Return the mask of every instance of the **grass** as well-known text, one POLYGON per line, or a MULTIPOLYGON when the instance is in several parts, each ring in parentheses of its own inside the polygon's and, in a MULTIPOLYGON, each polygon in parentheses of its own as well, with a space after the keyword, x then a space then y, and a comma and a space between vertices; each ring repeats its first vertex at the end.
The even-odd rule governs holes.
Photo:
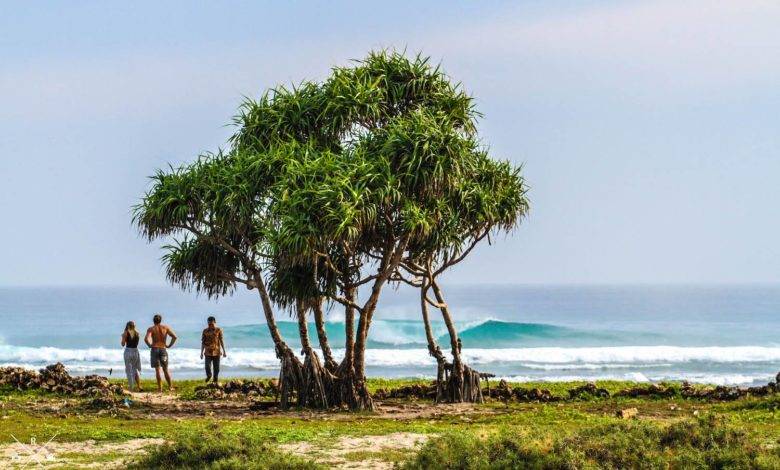
POLYGON ((208 434, 190 433, 179 437, 176 441, 158 446, 126 467, 139 470, 152 468, 159 469, 188 469, 195 468, 228 470, 229 469, 292 469, 318 469, 322 467, 312 461, 282 452, 262 440, 246 435, 227 434, 219 430, 215 430, 208 434))
POLYGON ((568 436, 561 436, 553 439, 503 430, 487 436, 470 433, 450 433, 430 441, 418 452, 403 462, 401 468, 406 470, 425 469, 451 469, 478 470, 520 468, 539 469, 578 469, 593 468, 616 469, 696 468, 709 469, 780 469, 780 450, 776 448, 763 448, 750 439, 744 431, 728 425, 723 418, 709 415, 697 420, 686 420, 667 425, 643 422, 623 422, 600 425, 580 430, 568 436))
POLYGON ((377 460, 395 463, 400 463, 407 457, 409 452, 407 452, 396 450, 370 451, 365 450, 359 451, 349 452, 344 455, 345 460, 352 462, 362 462, 368 460, 377 460))
MULTIPOLYGON (((12 443, 12 435, 24 442, 32 438, 47 439, 56 434, 59 442, 93 440, 101 442, 118 442, 136 438, 162 438, 176 445, 188 446, 192 453, 216 451, 215 445, 194 446, 191 436, 218 436, 232 445, 245 446, 261 443, 273 453, 277 445, 305 441, 324 449, 342 437, 378 436, 398 432, 407 432, 441 436, 442 442, 434 439, 416 459, 435 451, 436 442, 465 446, 470 454, 481 456, 474 465, 456 468, 492 468, 479 465, 492 461, 486 455, 511 457, 503 447, 515 446, 522 455, 540 459, 548 466, 550 453, 567 456, 583 468, 598 455, 614 462, 663 459, 664 465, 686 461, 702 463, 715 458, 733 458, 735 462, 750 461, 752 465, 777 464, 773 449, 780 449, 780 396, 748 398, 730 402, 711 402, 684 399, 678 396, 667 398, 595 398, 546 404, 491 401, 464 415, 451 412, 425 416, 341 412, 323 413, 302 412, 255 414, 225 418, 193 414, 181 417, 153 416, 144 408, 133 408, 111 415, 79 406, 80 400, 38 391, 18 391, 0 387, 0 443, 12 443), (689 434, 694 431, 715 442, 720 428, 738 431, 738 435, 724 434, 733 445, 717 445, 720 453, 674 439, 666 447, 648 446, 647 442, 660 439, 671 429, 684 429, 689 434), (697 416, 718 415, 717 428, 671 428, 677 424, 692 422, 697 416), (615 411, 634 406, 639 410, 639 419, 627 422, 616 417, 615 411), (643 456, 626 453, 625 449, 647 449, 648 454, 643 456), (517 441, 506 436, 520 436, 517 441)), ((393 462, 403 461, 407 468, 416 468, 421 460, 409 460, 407 450, 377 452, 369 448, 346 453, 345 458, 350 461, 380 458, 393 462)), ((549 388, 555 395, 566 396, 569 389, 582 383, 522 384, 526 387, 549 388)), ((411 380, 371 379, 368 386, 373 390, 411 384, 411 380)), ((201 381, 176 381, 178 395, 186 398, 201 381)), ((426 401, 392 400, 400 411, 419 409, 426 401)), ((598 386, 613 392, 637 385, 629 382, 598 382, 598 386)), ((218 458, 211 468, 237 468, 230 459, 218 458)), ((287 456, 274 454, 279 462, 287 462, 287 456)), ((277 459, 251 465, 272 465, 277 459)), ((175 462, 169 468, 187 468, 175 462)), ((143 384, 148 390, 154 382, 147 381, 143 384)))

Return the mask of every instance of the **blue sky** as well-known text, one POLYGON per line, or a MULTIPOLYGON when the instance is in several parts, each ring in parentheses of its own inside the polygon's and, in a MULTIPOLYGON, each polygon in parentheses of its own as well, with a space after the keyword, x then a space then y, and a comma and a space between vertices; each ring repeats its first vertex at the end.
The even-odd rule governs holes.
POLYGON ((330 65, 343 64, 378 47, 394 47, 428 54, 474 95, 484 116, 479 129, 496 156, 522 163, 531 188, 532 214, 514 234, 480 250, 449 276, 452 282, 581 283, 743 283, 780 281, 780 27, 780 2, 745 0, 741 1, 553 2, 324 2, 68 2, 2 3, 0 22, 0 285, 77 284, 164 284, 159 250, 140 239, 130 224, 130 206, 140 198, 154 169, 193 159, 200 152, 217 149, 232 131, 227 125, 243 95, 256 96, 268 86, 327 75, 330 65))

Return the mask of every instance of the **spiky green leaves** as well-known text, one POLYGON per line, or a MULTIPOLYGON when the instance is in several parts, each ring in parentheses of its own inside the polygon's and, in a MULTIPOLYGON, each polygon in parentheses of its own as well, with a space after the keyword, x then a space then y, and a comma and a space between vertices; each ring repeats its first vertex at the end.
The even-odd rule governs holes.
POLYGON ((222 296, 231 293, 235 288, 234 274, 241 271, 241 264, 238 258, 223 247, 203 238, 198 239, 187 239, 163 247, 166 252, 161 259, 166 268, 166 274, 169 281, 185 290, 193 288, 198 292, 206 293, 210 297, 222 296))
POLYGON ((212 296, 227 293, 234 277, 262 271, 270 275, 270 284, 278 302, 290 304, 294 298, 333 292, 336 278, 360 279, 360 267, 371 259, 381 258, 396 240, 405 240, 410 259, 454 252, 486 230, 510 230, 527 210, 526 190, 518 168, 490 159, 477 140, 475 123, 478 116, 471 97, 424 57, 409 58, 396 52, 380 51, 349 66, 334 68, 330 77, 320 83, 306 82, 291 88, 277 88, 243 104, 235 121, 238 127, 227 152, 203 156, 190 165, 155 174, 152 187, 135 210, 134 220, 148 239, 185 233, 194 238, 166 248, 169 280, 183 286, 190 284, 212 296))

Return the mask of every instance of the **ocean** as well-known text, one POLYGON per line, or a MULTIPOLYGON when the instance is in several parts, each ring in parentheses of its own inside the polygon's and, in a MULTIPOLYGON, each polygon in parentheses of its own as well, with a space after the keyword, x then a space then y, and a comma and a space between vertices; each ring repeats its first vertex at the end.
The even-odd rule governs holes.
MULTIPOLYGON (((445 286, 445 293, 459 327, 465 360, 479 370, 517 381, 549 381, 611 379, 644 381, 685 380, 701 383, 749 385, 767 383, 780 369, 780 285, 731 286, 525 286, 501 285, 445 286)), ((181 338, 169 354, 174 379, 203 375, 199 352, 200 332, 208 315, 215 315, 224 331, 228 355, 222 364, 223 376, 275 376, 279 372, 256 292, 243 290, 230 297, 214 301, 168 287, 153 288, 81 287, 0 288, 0 365, 36 368, 59 361, 72 373, 123 376, 122 353, 118 340, 127 320, 134 320, 142 332, 151 324, 151 316, 158 311, 181 338)), ((415 291, 387 288, 371 326, 367 357, 367 375, 375 377, 433 377, 436 365, 428 354, 415 291)), ((335 355, 343 355, 343 312, 335 306, 328 313, 327 329, 335 355)), ((297 325, 286 311, 277 313, 287 343, 297 347, 297 325)), ((439 317, 433 326, 445 352, 448 344, 445 328, 439 317)), ((148 353, 143 350, 143 376, 149 378, 148 353)), ((310 333, 316 344, 316 334, 312 325, 310 333)), ((432 319, 439 313, 432 308, 432 319)))

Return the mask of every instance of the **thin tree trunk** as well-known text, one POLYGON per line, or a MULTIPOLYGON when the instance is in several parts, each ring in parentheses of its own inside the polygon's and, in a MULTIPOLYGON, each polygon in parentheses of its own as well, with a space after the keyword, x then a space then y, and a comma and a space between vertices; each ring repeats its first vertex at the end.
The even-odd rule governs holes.
POLYGON ((457 402, 467 401, 470 402, 482 402, 483 400, 480 384, 480 376, 478 372, 463 364, 461 357, 461 343, 449 310, 442 293, 440 286, 436 283, 435 279, 430 279, 430 283, 443 318, 448 330, 453 359, 452 367, 449 377, 447 390, 449 394, 450 401, 457 402))
POLYGON ((313 304, 313 313, 320 347, 322 351, 326 369, 333 373, 337 369, 338 365, 333 358, 332 351, 329 344, 325 328, 324 315, 322 304, 322 299, 320 299, 313 304))
POLYGON ((402 238, 394 248, 392 253, 384 266, 380 266, 380 271, 372 286, 371 293, 360 313, 355 350, 355 370, 358 377, 365 377, 365 349, 367 341, 367 337, 373 315, 376 309, 381 291, 388 278, 397 268, 400 263, 403 254, 406 248, 408 238, 402 238))
MULTIPOLYGON (((354 322, 355 318, 355 308, 351 306, 345 306, 345 354, 344 358, 339 366, 336 374, 339 385, 339 400, 350 409, 355 410, 369 410, 373 409, 373 403, 368 392, 364 381, 359 379, 356 373, 355 367, 356 347, 354 322)), ((345 297, 349 302, 354 303, 357 295, 355 288, 349 288, 345 290, 345 297)))
POLYGON ((299 333, 302 349, 302 354, 306 354, 306 352, 312 350, 312 349, 308 333, 308 328, 306 320, 306 309, 302 301, 298 301, 296 307, 296 316, 298 324, 299 329, 299 333))
POLYGON ((260 275, 256 275, 255 280, 266 320, 266 322, 277 352, 277 357, 279 354, 279 350, 289 350, 289 348, 283 340, 280 333, 274 317, 271 301, 263 280, 260 275))
POLYGON ((447 364, 444 356, 433 334, 430 322, 428 310, 427 294, 429 287, 424 279, 420 288, 421 296, 421 310, 424 323, 426 337, 428 345, 429 354, 435 358, 437 362, 436 396, 435 400, 437 403, 444 399, 444 393, 446 369, 447 364))
POLYGON ((298 391, 298 405, 304 407, 323 408, 327 408, 333 400, 329 400, 330 380, 329 374, 322 366, 316 354, 311 346, 308 331, 306 313, 307 309, 303 301, 298 301, 296 306, 300 338, 302 347, 302 353, 305 357, 303 367, 302 383, 298 391))
MULTIPOLYGON (((355 315, 355 308, 351 306, 347 306, 345 309, 345 355, 342 364, 350 370, 354 370, 355 333, 355 327, 354 323, 355 315)), ((345 293, 345 297, 349 302, 354 303, 356 299, 356 293, 354 288, 348 288, 345 293)))
POLYGON ((254 278, 258 291, 269 331, 274 342, 276 354, 280 361, 279 389, 280 397, 280 408, 285 409, 288 407, 293 395, 299 391, 303 381, 303 376, 302 371, 303 365, 294 353, 283 340, 280 333, 274 317, 270 298, 261 275, 256 274, 254 278))

